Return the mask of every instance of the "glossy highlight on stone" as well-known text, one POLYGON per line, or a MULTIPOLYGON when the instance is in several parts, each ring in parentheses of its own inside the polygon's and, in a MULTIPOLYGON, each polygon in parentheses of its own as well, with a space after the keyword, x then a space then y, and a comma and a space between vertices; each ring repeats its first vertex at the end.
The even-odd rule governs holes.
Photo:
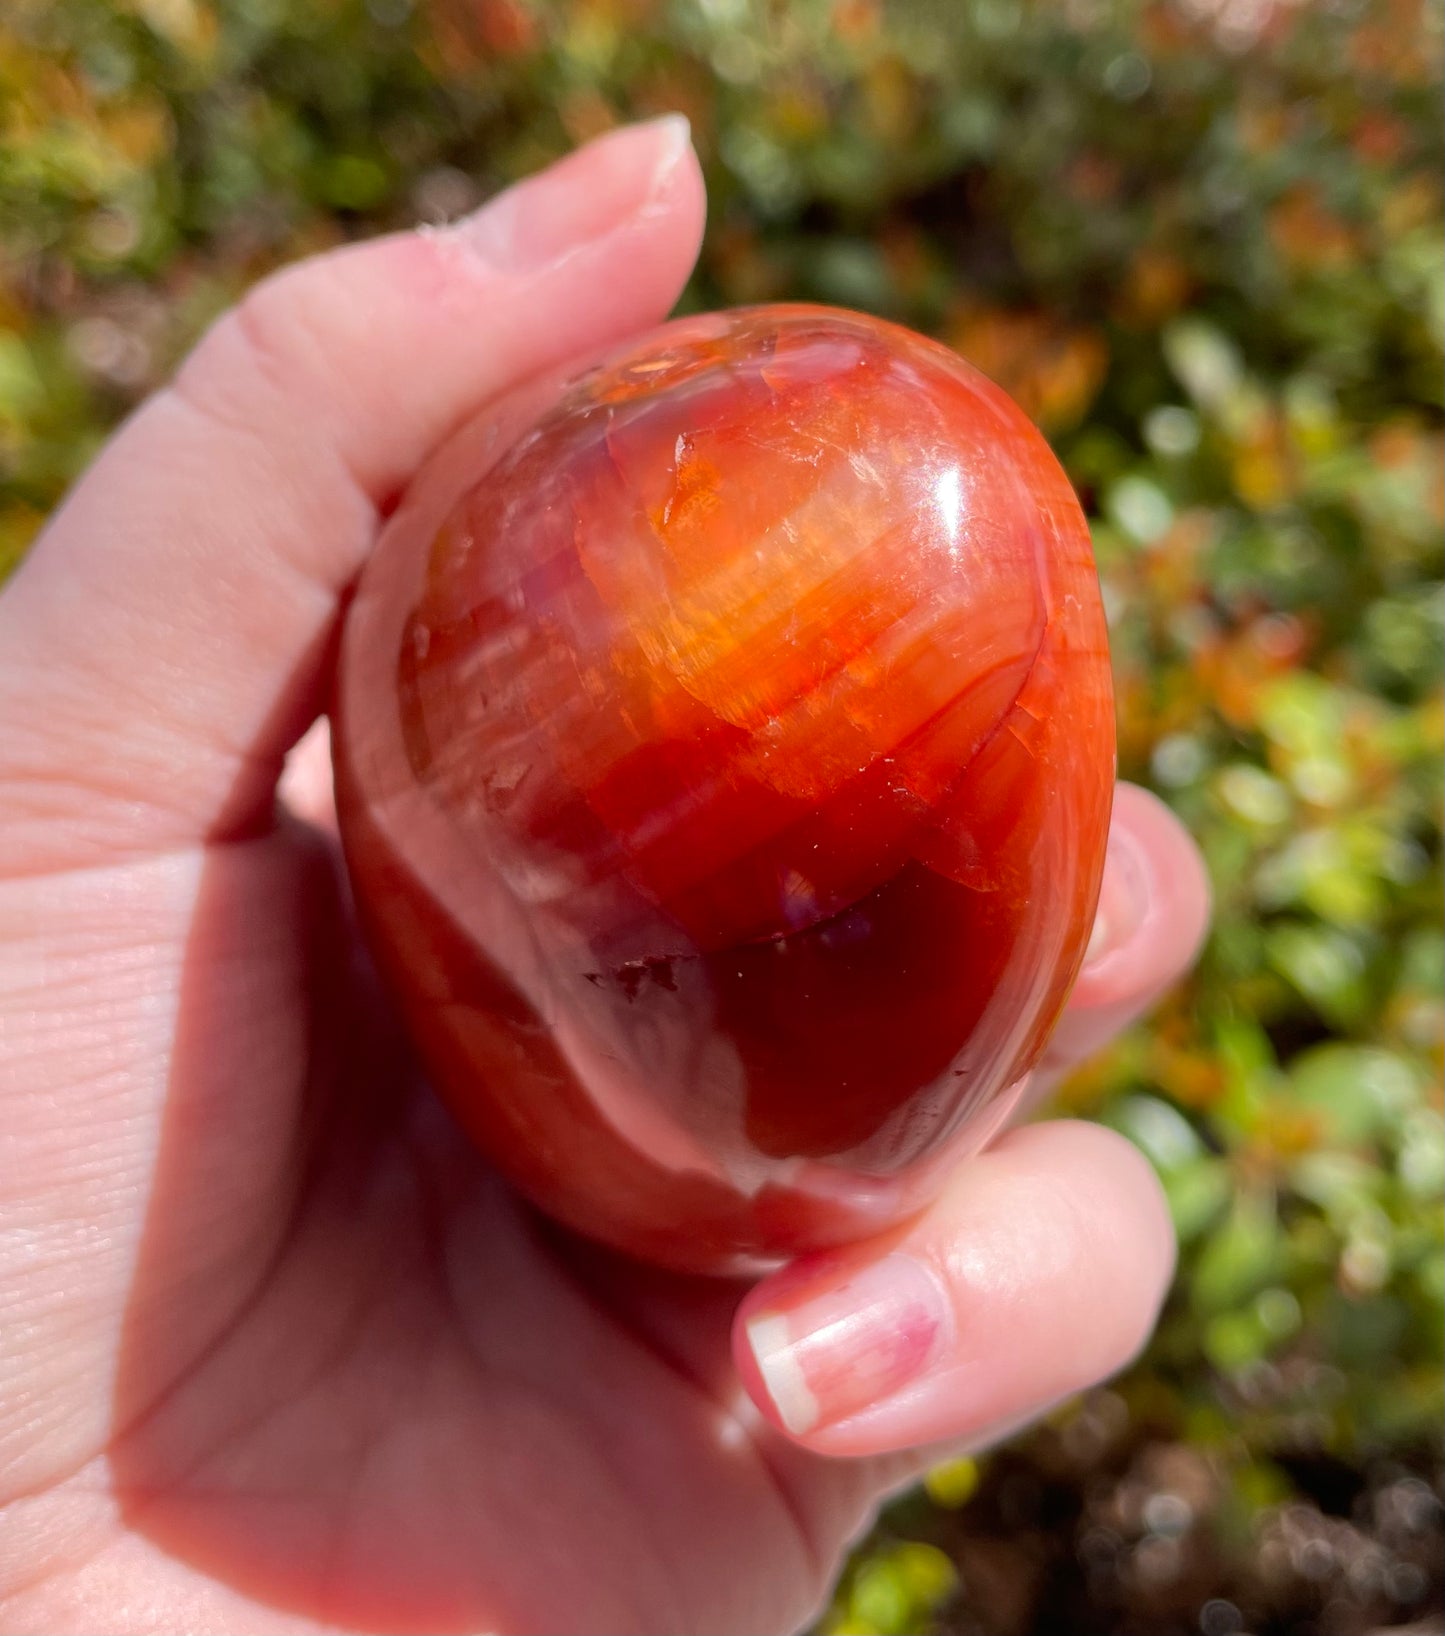
POLYGON ((338 803, 349 863, 373 946, 435 1080, 465 1127, 514 1181, 563 1222, 636 1254, 696 1270, 736 1270, 863 1235, 924 1204, 949 1159, 991 1135, 1057 1018, 1084 953, 1099 889, 1114 773, 1112 697, 1104 622, 1084 516, 1053 454, 1010 399, 946 348, 876 319, 822 308, 773 306, 674 321, 535 404, 489 409, 417 479, 364 574, 344 635, 337 726, 338 803))

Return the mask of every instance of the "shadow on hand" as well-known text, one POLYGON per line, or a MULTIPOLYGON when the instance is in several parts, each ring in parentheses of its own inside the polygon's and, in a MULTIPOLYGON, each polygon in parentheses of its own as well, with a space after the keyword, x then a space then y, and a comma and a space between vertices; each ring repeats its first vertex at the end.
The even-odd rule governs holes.
MULTIPOLYGON (((115 1392, 111 1473, 126 1524, 184 1567, 212 1581, 208 1597, 229 1609, 241 1598, 348 1629, 462 1631, 489 1623, 470 1540, 465 1492, 446 1497, 458 1440, 474 1435, 478 1410, 446 1420, 468 1365, 438 1294, 442 1248, 402 1132, 420 1100, 406 1056, 352 934, 334 843, 287 818, 273 834, 214 846, 204 856, 185 956, 174 1048, 145 1223, 126 1312, 115 1392)), ((452 1185, 486 1186, 480 1162, 458 1153, 452 1185)))
MULTIPOLYGON (((598 1632, 690 1627, 720 1614, 729 1630, 771 1623, 758 1610, 822 1594, 833 1550, 818 1551, 789 1494, 807 1457, 748 1430, 717 1402, 729 1390, 728 1332, 737 1287, 598 1265, 608 1259, 544 1225, 483 1166, 418 1079, 352 930, 334 844, 288 820, 275 835, 212 849, 195 898, 173 1061, 150 1199, 122 1340, 110 1465, 124 1521, 185 1575, 184 1618, 269 1630, 276 1612, 356 1631, 577 1630, 598 1632), (752 1568, 738 1574, 735 1542, 743 1542, 752 1568)), ((836 1485, 854 1528, 866 1486, 861 1478, 836 1485)))

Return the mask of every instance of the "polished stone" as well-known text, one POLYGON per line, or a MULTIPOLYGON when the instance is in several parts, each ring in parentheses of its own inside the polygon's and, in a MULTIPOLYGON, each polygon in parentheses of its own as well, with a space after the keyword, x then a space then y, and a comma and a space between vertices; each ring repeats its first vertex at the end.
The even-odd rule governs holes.
POLYGON ((491 410, 422 476, 390 525, 363 579, 345 631, 338 719, 338 797, 347 854, 373 944, 439 1086, 465 1126, 513 1179, 567 1223, 637 1253, 693 1268, 741 1267, 868 1232, 924 1201, 948 1160, 992 1131, 1060 1012, 1086 945, 1099 886, 1113 782, 1113 716, 1105 629, 1086 522, 1047 444, 1006 396, 945 348, 877 320, 812 307, 753 309, 672 323, 572 383, 518 436, 491 410))

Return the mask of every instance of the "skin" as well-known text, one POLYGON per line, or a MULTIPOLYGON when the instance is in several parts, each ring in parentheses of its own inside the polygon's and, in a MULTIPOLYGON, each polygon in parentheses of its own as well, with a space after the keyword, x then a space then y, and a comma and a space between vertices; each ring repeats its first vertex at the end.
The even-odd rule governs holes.
MULTIPOLYGON (((329 819, 325 715, 339 614, 384 513, 424 456, 482 400, 662 319, 692 266, 703 220, 702 182, 681 124, 665 120, 605 138, 455 228, 383 239, 301 264, 262 284, 109 443, 0 599, 0 1457, 0 1629, 15 1632, 432 1631, 781 1632, 806 1622, 878 1501, 947 1449, 983 1445, 1129 1361, 1149 1334, 1173 1264, 1168 1217, 1146 1163, 1110 1132, 1066 1122, 1016 1129, 959 1170, 928 1214, 838 1264, 784 1269, 752 1290, 642 1270, 569 1239, 516 1201, 466 1146, 419 1078, 356 941, 329 819), (795 1439, 784 1430, 746 1344, 749 1313, 786 1311, 798 1288, 842 1290, 859 1265, 901 1248, 943 1285, 952 1317, 923 1407, 881 1402, 795 1439)), ((1204 882, 1193 847, 1151 797, 1121 790, 1099 946, 1031 1094, 1147 1007, 1190 961, 1207 919, 1204 882), (1108 913, 1122 878, 1146 882, 1129 913, 1108 913)))

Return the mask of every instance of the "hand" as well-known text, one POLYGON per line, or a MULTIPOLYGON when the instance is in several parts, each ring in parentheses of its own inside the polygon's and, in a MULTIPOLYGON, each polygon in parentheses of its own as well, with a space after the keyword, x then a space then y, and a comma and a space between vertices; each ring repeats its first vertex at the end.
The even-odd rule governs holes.
MULTIPOLYGON (((744 1292, 629 1266, 542 1223, 485 1170, 419 1082, 355 941, 310 739, 283 780, 284 759, 326 707, 339 611, 389 503, 422 459, 481 399, 663 318, 692 266, 704 213, 701 180, 681 122, 669 119, 607 137, 453 227, 372 241, 301 264, 262 284, 108 444, 0 600, 0 1629, 29 1632, 378 1631, 782 1632, 806 1620, 880 1498, 949 1446, 983 1444, 1123 1365, 1147 1337, 1172 1267, 1169 1223, 1150 1170, 1107 1130, 1067 1122, 1018 1130, 967 1163, 928 1215, 882 1242, 785 1270, 744 1292), (915 1357, 890 1340, 913 1291, 926 1286, 945 1298, 942 1338, 915 1357)), ((1207 913, 1198 857, 1171 818, 1142 791, 1120 790, 1100 938, 1043 1076, 1056 1073, 1148 1005, 1191 959, 1207 913)))

